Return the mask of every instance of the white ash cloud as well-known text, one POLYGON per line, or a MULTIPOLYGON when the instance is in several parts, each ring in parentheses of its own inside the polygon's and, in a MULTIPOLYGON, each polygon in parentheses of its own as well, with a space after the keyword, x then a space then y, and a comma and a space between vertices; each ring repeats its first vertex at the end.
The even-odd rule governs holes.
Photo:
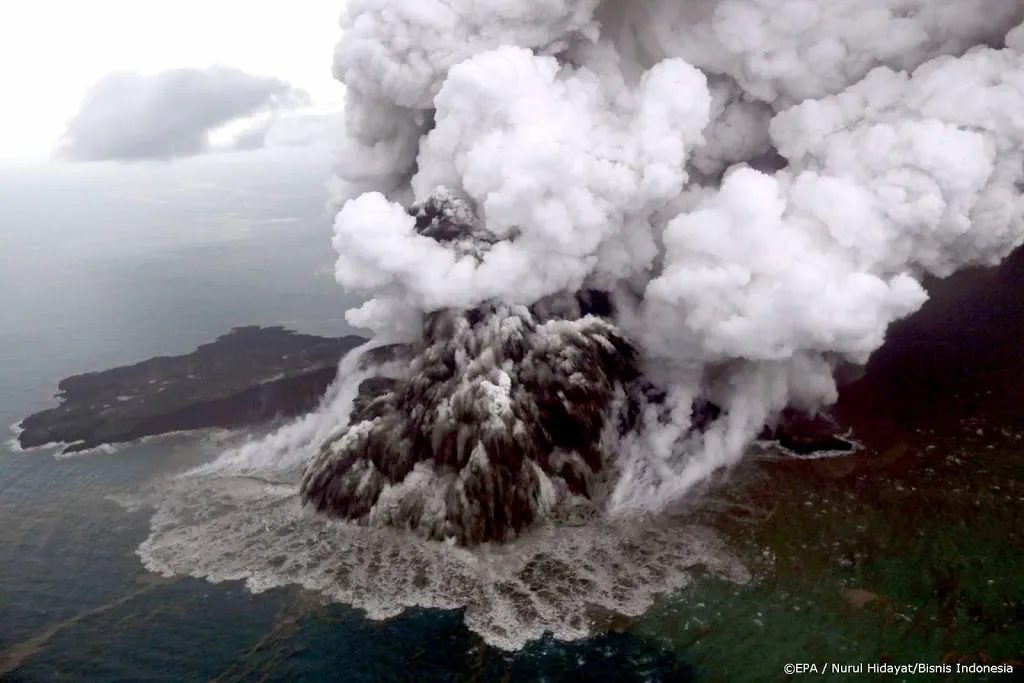
POLYGON ((339 283, 373 297, 348 318, 379 333, 374 343, 409 342, 413 358, 387 363, 377 392, 356 391, 370 372, 355 355, 343 360, 337 384, 316 413, 178 479, 161 494, 152 534, 138 551, 151 570, 219 579, 246 579, 254 590, 296 582, 385 619, 410 606, 465 609, 467 625, 495 646, 515 648, 548 630, 565 639, 586 636, 580 599, 625 614, 641 614, 655 595, 687 584, 687 567, 701 564, 732 580, 745 580, 725 551, 682 528, 670 512, 745 453, 751 441, 786 408, 812 413, 837 399, 835 371, 866 360, 883 342, 889 325, 922 306, 924 277, 1000 260, 1024 240, 1024 63, 1024 8, 1018 0, 832 0, 349 0, 333 70, 348 87, 344 132, 337 151, 334 241, 339 283), (563 398, 594 416, 586 443, 506 458, 508 443, 544 444, 543 430, 562 423, 541 414, 563 398), (500 507, 515 510, 516 497, 500 493, 521 483, 527 495, 517 511, 545 524, 504 545, 461 548, 328 518, 316 506, 366 525, 381 524, 470 545, 515 534, 519 526, 492 524, 500 507), (635 348, 637 378, 587 354, 615 340, 635 348), (373 473, 397 464, 408 468, 383 481, 373 473), (545 391, 533 391, 523 377, 543 374, 545 391), (559 571, 537 574, 554 557, 559 571), (658 520, 628 513, 669 512, 658 520), (588 323, 598 331, 578 343, 588 323), (532 316, 533 334, 519 334, 532 316))
POLYGON ((68 122, 55 152, 58 157, 74 161, 127 161, 189 157, 212 151, 211 134, 231 123, 257 117, 257 122, 245 130, 236 142, 236 148, 262 147, 265 141, 265 123, 274 120, 273 113, 290 109, 308 102, 308 94, 277 78, 253 75, 234 68, 214 66, 206 69, 180 68, 147 75, 131 72, 113 72, 101 78, 87 91, 77 112, 68 122))
POLYGON ((337 168, 341 189, 335 232, 339 283, 378 297, 350 318, 393 334, 408 334, 411 312, 469 308, 493 301, 527 305, 556 293, 596 287, 616 294, 615 322, 639 347, 670 399, 645 418, 647 427, 621 443, 622 473, 615 499, 621 508, 657 508, 682 496, 708 473, 735 462, 765 423, 788 405, 813 411, 837 399, 833 370, 842 363, 862 363, 883 343, 888 325, 918 309, 926 298, 920 279, 999 261, 1023 241, 1024 58, 1020 52, 1024 8, 1016 0, 929 2, 921 0, 730 0, 566 1, 448 0, 412 5, 394 0, 351 1, 333 66, 348 88, 346 137, 337 168), (405 205, 428 198, 440 185, 466 198, 495 240, 482 258, 467 258, 418 233, 405 205), (721 418, 698 436, 690 428, 693 402, 708 396, 724 409, 721 418))

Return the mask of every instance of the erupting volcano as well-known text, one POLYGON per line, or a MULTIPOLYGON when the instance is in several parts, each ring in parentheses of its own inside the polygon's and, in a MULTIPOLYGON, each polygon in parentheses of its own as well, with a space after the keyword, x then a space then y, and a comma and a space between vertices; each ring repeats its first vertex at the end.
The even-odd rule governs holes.
MULTIPOLYGON (((530 306, 490 303, 465 311, 447 309, 426 313, 409 371, 382 394, 353 412, 348 429, 330 437, 310 463, 302 482, 302 497, 319 507, 349 518, 410 528, 439 541, 450 537, 464 543, 507 539, 577 497, 591 499, 607 455, 599 444, 614 401, 622 396, 624 384, 638 377, 635 349, 610 322, 584 312, 574 299, 553 297, 530 306)), ((482 253, 492 242, 489 234, 478 228, 470 207, 441 190, 415 209, 416 231, 480 262, 482 253)))
MULTIPOLYGON (((751 576, 714 530, 695 525, 688 504, 769 434, 794 454, 818 451, 842 377, 854 374, 883 346, 891 326, 921 309, 934 282, 965 268, 996 265, 1024 242, 1024 8, 1018 0, 548 0, 348 0, 333 70, 346 89, 346 112, 335 166, 333 244, 338 284, 367 301, 346 319, 376 334, 370 348, 348 354, 319 408, 297 421, 225 454, 158 490, 153 532, 138 551, 149 568, 163 573, 246 580, 256 589, 296 583, 385 619, 411 606, 464 610, 466 624, 492 644, 514 649, 548 631, 560 638, 582 638, 594 628, 580 614, 587 603, 616 614, 640 615, 661 595, 687 586, 695 565, 734 582, 751 576), (803 424, 805 434, 787 434, 786 424, 803 424)), ((910 413, 869 396, 836 411, 910 413)))
POLYGON ((837 400, 836 369, 863 364, 883 344, 888 325, 911 314, 927 300, 921 279, 1000 261, 1024 240, 1021 189, 1024 178, 1024 64, 1020 5, 1014 0, 977 4, 849 0, 828 4, 767 0, 441 1, 422 6, 387 0, 353 0, 348 6, 334 71, 347 87, 345 134, 338 159, 337 274, 340 284, 374 297, 348 319, 413 347, 413 362, 363 401, 318 448, 302 479, 302 497, 318 509, 348 519, 412 529, 426 537, 466 543, 508 539, 541 520, 578 512, 656 511, 676 502, 707 476, 736 462, 753 440, 785 410, 813 414, 837 400))

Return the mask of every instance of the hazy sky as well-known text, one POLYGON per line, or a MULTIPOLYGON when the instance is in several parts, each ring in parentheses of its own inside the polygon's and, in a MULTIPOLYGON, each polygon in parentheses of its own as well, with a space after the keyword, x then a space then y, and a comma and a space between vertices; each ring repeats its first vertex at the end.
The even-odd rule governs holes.
POLYGON ((227 0, 89 0, 17 0, 0 2, 0 81, 4 102, 0 110, 0 159, 46 159, 89 87, 111 71, 135 71, 146 75, 181 67, 205 68, 214 65, 233 67, 255 75, 276 77, 308 92, 315 104, 328 106, 339 104, 344 90, 330 74, 333 47, 339 36, 338 21, 345 0, 302 0, 298 2, 227 0))

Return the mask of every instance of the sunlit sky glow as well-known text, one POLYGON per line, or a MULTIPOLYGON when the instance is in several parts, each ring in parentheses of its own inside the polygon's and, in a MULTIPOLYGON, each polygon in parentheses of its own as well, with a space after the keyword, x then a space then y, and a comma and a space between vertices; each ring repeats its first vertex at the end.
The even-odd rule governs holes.
POLYGON ((309 92, 315 104, 327 107, 339 106, 344 90, 330 75, 332 49, 339 36, 338 20, 344 0, 303 0, 297 3, 220 0, 205 3, 200 0, 90 0, 36 0, 0 3, 0 78, 4 103, 0 111, 0 159, 45 159, 90 85, 110 71, 129 70, 147 74, 180 67, 231 66, 258 75, 275 76, 309 92))

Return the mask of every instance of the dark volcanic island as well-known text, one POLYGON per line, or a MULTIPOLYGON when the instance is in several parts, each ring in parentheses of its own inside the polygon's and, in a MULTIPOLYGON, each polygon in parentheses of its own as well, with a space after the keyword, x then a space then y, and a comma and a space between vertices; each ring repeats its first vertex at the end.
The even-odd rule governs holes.
POLYGON ((129 366, 71 376, 58 383, 59 405, 27 417, 20 425, 19 444, 24 449, 57 442, 65 444, 62 452, 73 452, 170 432, 214 427, 235 428, 298 415, 313 409, 337 374, 338 361, 349 351, 367 341, 358 335, 330 338, 296 333, 280 327, 241 326, 184 356, 158 356, 129 366))

